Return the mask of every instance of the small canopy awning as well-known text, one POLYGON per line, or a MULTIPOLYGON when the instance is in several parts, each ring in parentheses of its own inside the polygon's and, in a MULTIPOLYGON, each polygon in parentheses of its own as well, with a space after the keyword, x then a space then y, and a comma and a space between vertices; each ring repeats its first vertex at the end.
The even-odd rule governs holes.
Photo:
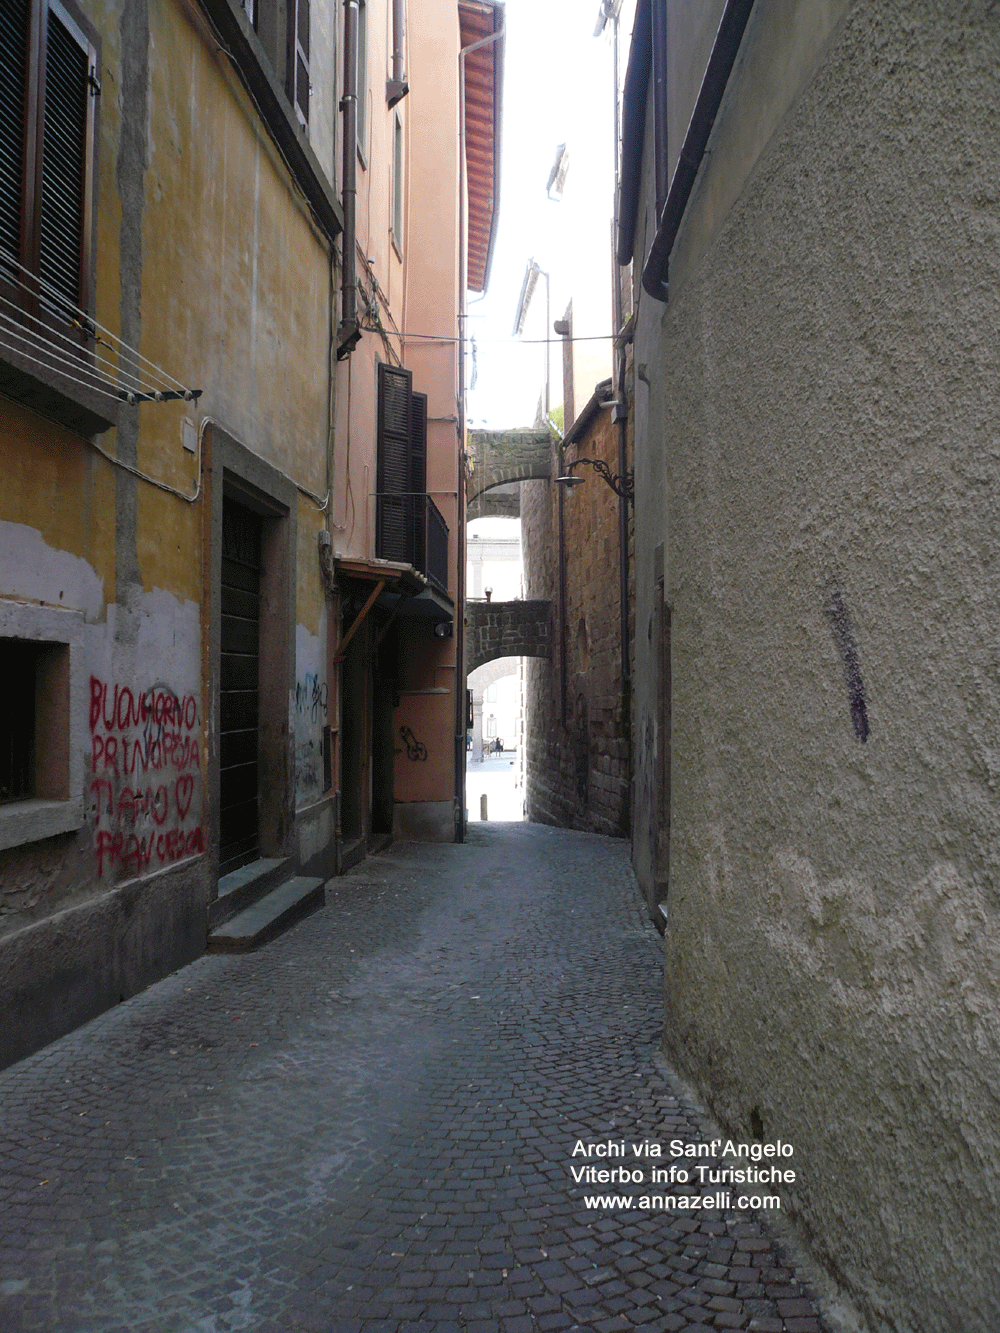
POLYGON ((378 606, 390 612, 393 617, 427 621, 433 624, 454 620, 454 602, 431 585, 427 579, 409 564, 376 559, 338 558, 334 562, 335 581, 340 584, 342 580, 355 580, 372 585, 363 609, 349 628, 340 648, 342 652, 372 607, 378 606))

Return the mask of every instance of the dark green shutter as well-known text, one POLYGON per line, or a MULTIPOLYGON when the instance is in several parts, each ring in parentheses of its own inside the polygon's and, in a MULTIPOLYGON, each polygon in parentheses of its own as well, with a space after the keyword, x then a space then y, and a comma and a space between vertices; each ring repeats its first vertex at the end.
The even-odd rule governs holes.
POLYGON ((422 572, 426 572, 426 500, 427 420, 427 394, 414 392, 411 396, 410 473, 411 554, 410 562, 422 572))

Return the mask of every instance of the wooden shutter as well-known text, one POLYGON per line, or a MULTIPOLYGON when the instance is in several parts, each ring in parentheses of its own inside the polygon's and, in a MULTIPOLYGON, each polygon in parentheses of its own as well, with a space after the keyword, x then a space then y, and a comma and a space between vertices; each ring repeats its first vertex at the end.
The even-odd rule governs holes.
POLYGON ((410 563, 412 541, 407 520, 411 486, 411 432, 412 374, 404 368, 378 364, 378 404, 377 517, 376 534, 378 557, 410 563))
MULTIPOLYGON (((45 68, 42 110, 42 166, 38 228, 38 270, 40 277, 72 306, 83 305, 86 297, 84 278, 89 241, 88 163, 92 118, 91 75, 93 68, 93 52, 87 38, 57 0, 50 0, 45 45, 45 68)), ((60 302, 44 295, 42 302, 57 309, 60 302)))
POLYGON ((410 465, 409 489, 415 493, 424 493, 426 489, 427 429, 427 394, 414 392, 411 396, 410 465))
POLYGON ((41 308, 66 318, 70 306, 87 308, 90 302, 90 267, 98 60, 97 36, 69 0, 4 0, 0 7, 0 276, 17 286, 16 301, 30 310, 37 309, 17 263, 42 279, 41 308))
POLYGON ((414 392, 411 396, 410 469, 411 513, 411 563, 422 572, 426 573, 426 497, 427 421, 427 394, 414 392))
POLYGON ((25 110, 27 98, 29 8, 27 0, 13 0, 0 6, 0 271, 17 281, 17 268, 10 261, 23 262, 23 244, 22 221, 24 207, 25 131, 25 110))

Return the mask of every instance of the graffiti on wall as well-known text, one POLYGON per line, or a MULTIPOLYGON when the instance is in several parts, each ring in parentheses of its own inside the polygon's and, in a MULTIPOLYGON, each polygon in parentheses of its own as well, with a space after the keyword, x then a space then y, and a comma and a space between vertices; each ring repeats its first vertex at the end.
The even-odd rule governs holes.
POLYGON ((298 716, 304 717, 308 716, 312 722, 316 723, 327 715, 327 702, 328 694, 326 682, 321 682, 315 673, 306 673, 296 684, 296 712, 298 716))
POLYGON ((141 692, 91 675, 89 703, 90 761, 90 791, 94 829, 94 853, 98 877, 108 874, 137 875, 206 850, 200 819, 201 761, 198 730, 198 703, 195 695, 179 695, 162 683, 141 692))
POLYGON ((856 738, 862 743, 867 742, 870 732, 866 695, 861 673, 858 648, 855 640, 850 617, 840 587, 832 579, 827 588, 824 609, 841 659, 853 730, 856 738))
POLYGON ((422 742, 418 740, 412 730, 407 726, 400 726, 400 735, 404 743, 407 756, 410 761, 425 761, 428 756, 427 748, 422 742))
POLYGON ((296 681, 295 702, 296 718, 295 775, 296 798, 298 803, 318 798, 325 788, 322 731, 327 715, 328 688, 325 681, 321 681, 316 673, 306 673, 296 681))

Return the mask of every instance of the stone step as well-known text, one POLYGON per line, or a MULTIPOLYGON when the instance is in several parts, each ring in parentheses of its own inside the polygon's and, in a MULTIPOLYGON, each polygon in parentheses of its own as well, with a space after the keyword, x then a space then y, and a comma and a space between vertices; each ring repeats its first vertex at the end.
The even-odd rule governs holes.
POLYGON ((225 875, 218 882, 218 897, 209 907, 208 921, 210 930, 235 916, 246 907, 260 899, 285 878, 291 866, 291 857, 260 858, 225 875))
POLYGON ((208 951, 213 952, 246 952, 272 938, 301 918, 325 904, 324 881, 320 878, 295 877, 280 885, 230 919, 213 928, 208 935, 208 951))

